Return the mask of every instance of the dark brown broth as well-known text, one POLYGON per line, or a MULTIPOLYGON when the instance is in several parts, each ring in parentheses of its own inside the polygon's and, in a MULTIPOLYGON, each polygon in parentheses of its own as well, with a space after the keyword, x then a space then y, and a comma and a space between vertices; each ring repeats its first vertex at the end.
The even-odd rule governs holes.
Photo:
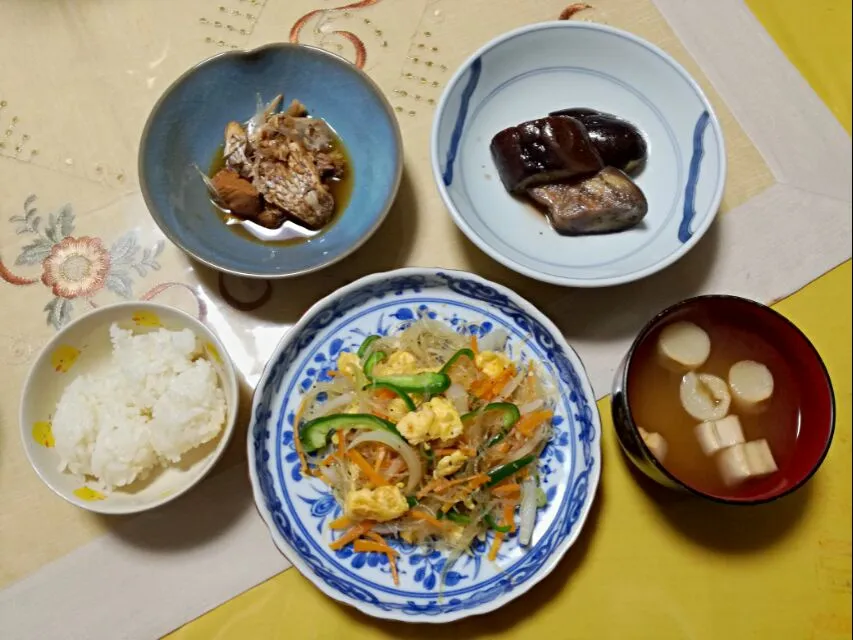
MULTIPOLYGON (((649 335, 634 353, 628 379, 628 399, 635 424, 650 432, 657 432, 666 439, 669 448, 663 466, 677 478, 697 490, 716 495, 738 496, 738 489, 727 488, 722 480, 714 459, 704 456, 694 432, 697 422, 681 407, 679 388, 682 375, 668 370, 658 362, 656 347, 662 326, 649 335)), ((741 412, 732 404, 731 412, 740 418, 746 441, 766 438, 779 468, 783 468, 793 454, 800 423, 800 398, 791 370, 780 353, 758 334, 736 327, 708 323, 707 319, 688 318, 709 333, 712 347, 709 359, 699 370, 727 380, 730 367, 736 362, 748 359, 763 363, 769 368, 774 378, 774 393, 766 410, 754 416, 741 412)), ((755 493, 755 483, 777 484, 778 478, 771 477, 755 480, 744 492, 755 493)))
MULTIPOLYGON (((239 236, 249 241, 265 245, 284 246, 291 246, 315 240, 337 223, 350 201, 354 184, 354 174, 350 155, 346 147, 336 134, 332 148, 342 154, 345 168, 343 178, 330 180, 326 183, 334 199, 335 205, 333 217, 322 229, 320 233, 309 237, 300 237, 283 240, 262 240, 246 230, 242 224, 242 219, 224 212, 211 202, 211 208, 215 211, 218 218, 239 236)), ((213 159, 209 166, 208 176, 212 178, 217 172, 225 168, 224 144, 218 147, 213 159)))

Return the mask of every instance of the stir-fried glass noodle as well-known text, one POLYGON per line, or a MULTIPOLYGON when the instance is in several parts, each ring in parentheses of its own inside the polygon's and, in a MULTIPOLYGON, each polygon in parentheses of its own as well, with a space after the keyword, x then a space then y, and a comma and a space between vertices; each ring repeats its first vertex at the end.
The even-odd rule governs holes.
POLYGON ((297 443, 304 471, 329 483, 344 513, 329 526, 343 532, 330 546, 337 549, 352 543, 355 552, 378 552, 387 554, 396 583, 395 551, 386 540, 395 535, 409 543, 434 545, 452 551, 447 567, 479 537, 483 538, 489 529, 496 532, 488 556, 494 560, 505 537, 517 535, 522 546, 530 543, 537 508, 544 506, 546 496, 538 486, 537 459, 550 436, 555 392, 552 384, 534 362, 512 362, 503 350, 506 335, 496 330, 480 343, 435 320, 422 319, 394 336, 368 336, 356 352, 341 352, 332 381, 318 384, 305 397, 294 423, 300 427, 297 443))

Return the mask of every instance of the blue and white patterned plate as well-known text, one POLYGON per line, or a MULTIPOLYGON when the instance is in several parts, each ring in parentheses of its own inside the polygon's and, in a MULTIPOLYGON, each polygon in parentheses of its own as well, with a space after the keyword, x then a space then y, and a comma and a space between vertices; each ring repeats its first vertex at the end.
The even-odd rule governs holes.
POLYGON ((250 474, 256 502, 276 544, 297 568, 326 594, 373 616, 416 622, 445 622, 495 609, 526 592, 550 572, 578 536, 591 507, 601 472, 600 423, 592 391, 581 362, 553 324, 529 303, 506 288, 465 272, 425 269, 405 269, 364 277, 318 302, 283 339, 266 368, 255 393, 248 445, 250 474), (521 548, 514 537, 503 545, 496 563, 486 558, 491 539, 475 544, 471 553, 458 560, 440 581, 447 555, 398 541, 392 543, 401 554, 398 564, 401 584, 394 586, 387 561, 380 553, 355 554, 348 548, 335 552, 328 548, 334 537, 327 524, 342 513, 326 485, 318 479, 302 476, 294 444, 293 419, 303 396, 317 380, 327 380, 341 350, 355 350, 367 334, 395 332, 423 315, 442 320, 462 331, 483 337, 500 327, 510 336, 508 344, 514 357, 538 360, 559 385, 559 400, 555 409, 554 434, 538 464, 548 504, 539 510, 531 546, 521 548))
POLYGON ((528 26, 503 35, 485 45, 460 67, 445 89, 434 119, 431 147, 433 172, 440 192, 457 225, 480 249, 506 266, 533 278, 566 286, 597 287, 613 285, 643 278, 675 262, 695 245, 711 225, 721 201, 726 173, 726 156, 721 128, 706 96, 682 66, 657 47, 629 33, 605 26, 579 22, 551 22, 528 26), (504 189, 490 154, 490 139, 503 129, 569 107, 588 107, 615 114, 637 125, 648 142, 648 161, 636 181, 648 199, 649 213, 638 226, 616 234, 570 237, 558 235, 532 205, 515 198, 504 189))

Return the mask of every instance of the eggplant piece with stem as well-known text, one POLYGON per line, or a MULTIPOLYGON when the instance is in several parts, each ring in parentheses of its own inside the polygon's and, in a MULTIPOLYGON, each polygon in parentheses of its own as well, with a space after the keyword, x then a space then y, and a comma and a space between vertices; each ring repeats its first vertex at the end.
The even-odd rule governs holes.
POLYGON ((586 129, 593 145, 600 155, 605 165, 614 167, 630 174, 635 173, 645 161, 647 156, 647 144, 641 133, 633 124, 614 115, 586 108, 572 108, 552 112, 550 116, 572 118, 580 122, 586 129))
POLYGON ((520 194, 530 187, 596 173, 603 168, 602 159, 594 148, 586 129, 579 121, 569 117, 548 117, 530 121, 502 130, 493 137, 490 147, 491 153, 505 188, 510 192, 520 194))
POLYGON ((621 171, 612 167, 606 167, 590 178, 539 186, 529 189, 528 194, 533 200, 544 208, 553 228, 560 233, 567 235, 580 235, 615 232, 635 226, 644 218, 648 210, 648 203, 643 193, 631 179, 621 171))

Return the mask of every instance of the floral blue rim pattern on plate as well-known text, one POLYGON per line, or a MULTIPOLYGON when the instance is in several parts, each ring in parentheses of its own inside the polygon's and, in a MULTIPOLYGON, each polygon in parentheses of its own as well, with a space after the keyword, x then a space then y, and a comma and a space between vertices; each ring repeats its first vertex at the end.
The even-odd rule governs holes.
POLYGON ((278 546, 300 571, 328 595, 375 616, 411 621, 442 622, 489 611, 524 593, 550 571, 577 537, 591 505, 600 474, 600 425, 591 389, 579 361, 549 320, 510 291, 464 272, 408 269, 365 277, 316 304, 283 340, 266 369, 256 391, 248 440, 250 469, 257 504, 278 546), (532 546, 523 551, 515 538, 503 546, 496 565, 484 558, 492 540, 478 541, 451 569, 446 570, 446 555, 397 541, 392 543, 399 553, 400 586, 393 585, 387 561, 381 554, 354 554, 347 548, 334 552, 327 545, 333 539, 326 525, 341 512, 325 483, 301 475, 293 441, 292 421, 303 394, 318 380, 326 380, 339 352, 356 348, 366 333, 396 331, 423 315, 444 321, 462 332, 485 336, 499 326, 510 335, 507 345, 514 359, 536 359, 558 381, 560 398, 555 409, 555 433, 539 461, 542 484, 550 503, 539 513, 532 546))

